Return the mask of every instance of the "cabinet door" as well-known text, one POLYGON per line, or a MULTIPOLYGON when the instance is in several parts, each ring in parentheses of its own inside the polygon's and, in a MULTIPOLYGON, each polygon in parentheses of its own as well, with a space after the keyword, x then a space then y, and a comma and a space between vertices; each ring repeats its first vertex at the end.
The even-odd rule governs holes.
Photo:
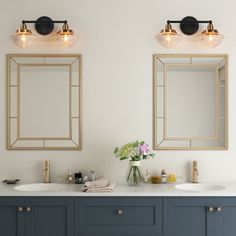
POLYGON ((167 235, 170 236, 214 236, 214 213, 214 208, 210 209, 213 211, 209 211, 209 206, 214 207, 214 200, 210 198, 188 198, 181 197, 177 198, 166 198, 166 227, 167 235))
POLYGON ((25 215, 26 213, 27 231, 26 235, 29 236, 74 236, 74 201, 72 198, 48 197, 42 197, 40 198, 25 198, 25 205, 29 207, 29 211, 26 210, 25 215))
POLYGON ((228 198, 216 198, 215 203, 216 208, 215 211, 215 228, 216 226, 215 232, 215 236, 232 236, 236 235, 236 200, 235 196, 234 198, 226 197, 228 198))
POLYGON ((155 236, 162 235, 163 231, 162 216, 162 198, 132 197, 97 197, 84 198, 86 197, 76 200, 76 236, 131 236, 155 236))
POLYGON ((25 236, 25 224, 23 208, 19 207, 23 207, 24 203, 22 198, 1 197, 0 200, 0 235, 3 236, 25 236))

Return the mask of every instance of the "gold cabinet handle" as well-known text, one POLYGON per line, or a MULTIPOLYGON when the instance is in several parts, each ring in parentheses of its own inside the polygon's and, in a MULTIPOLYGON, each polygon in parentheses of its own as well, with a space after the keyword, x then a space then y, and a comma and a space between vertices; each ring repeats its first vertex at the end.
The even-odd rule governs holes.
POLYGON ((208 211, 210 212, 214 212, 215 208, 214 210, 214 207, 208 207, 208 211))
POLYGON ((29 212, 31 211, 31 207, 26 207, 26 211, 29 212))
POLYGON ((117 211, 118 215, 122 215, 123 214, 123 210, 121 209, 120 209, 117 211))
POLYGON ((219 212, 223 211, 222 210, 222 207, 218 207, 220 206, 216 207, 216 211, 219 212))
POLYGON ((18 207, 18 211, 21 212, 23 212, 24 208, 23 210, 23 207, 18 207))

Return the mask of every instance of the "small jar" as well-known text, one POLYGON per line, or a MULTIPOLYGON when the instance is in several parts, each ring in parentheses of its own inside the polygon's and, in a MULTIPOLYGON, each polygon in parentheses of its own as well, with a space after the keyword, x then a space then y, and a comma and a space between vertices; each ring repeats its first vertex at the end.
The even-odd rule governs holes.
POLYGON ((91 170, 90 173, 90 179, 91 181, 95 181, 96 179, 96 174, 94 170, 91 170))
POLYGON ((67 180, 68 183, 73 183, 73 177, 72 172, 73 171, 69 170, 67 180))
POLYGON ((143 178, 143 179, 145 183, 149 183, 151 179, 151 177, 148 170, 147 168, 146 173, 143 178))

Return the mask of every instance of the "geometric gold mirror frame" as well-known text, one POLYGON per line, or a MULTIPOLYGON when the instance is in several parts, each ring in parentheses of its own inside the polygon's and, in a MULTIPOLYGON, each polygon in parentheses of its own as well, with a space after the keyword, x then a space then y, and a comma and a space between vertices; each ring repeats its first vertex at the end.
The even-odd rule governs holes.
POLYGON ((228 56, 223 54, 156 54, 153 57, 153 148, 157 150, 223 150, 228 149, 228 56))
POLYGON ((81 103, 82 61, 82 56, 78 54, 9 54, 7 57, 7 148, 10 150, 81 150, 82 140, 82 124, 81 103))

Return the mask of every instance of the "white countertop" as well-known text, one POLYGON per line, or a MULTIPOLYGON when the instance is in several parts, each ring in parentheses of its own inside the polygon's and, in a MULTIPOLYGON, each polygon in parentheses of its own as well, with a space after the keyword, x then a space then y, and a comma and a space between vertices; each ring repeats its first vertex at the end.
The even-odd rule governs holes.
POLYGON ((86 193, 81 191, 82 185, 74 184, 67 184, 63 191, 51 192, 33 192, 19 191, 14 189, 15 186, 20 185, 26 183, 20 183, 16 185, 8 185, 1 183, 0 186, 0 197, 7 196, 17 197, 20 196, 24 197, 28 196, 41 197, 53 196, 60 197, 89 197, 87 196, 96 197, 100 196, 103 197, 140 197, 144 196, 149 197, 156 197, 160 196, 171 197, 211 197, 209 196, 216 197, 236 197, 236 182, 218 182, 213 184, 222 185, 227 188, 223 190, 210 191, 202 192, 193 192, 189 191, 179 190, 175 188, 175 184, 142 184, 138 186, 129 186, 126 184, 117 184, 113 192, 105 193, 86 193))

